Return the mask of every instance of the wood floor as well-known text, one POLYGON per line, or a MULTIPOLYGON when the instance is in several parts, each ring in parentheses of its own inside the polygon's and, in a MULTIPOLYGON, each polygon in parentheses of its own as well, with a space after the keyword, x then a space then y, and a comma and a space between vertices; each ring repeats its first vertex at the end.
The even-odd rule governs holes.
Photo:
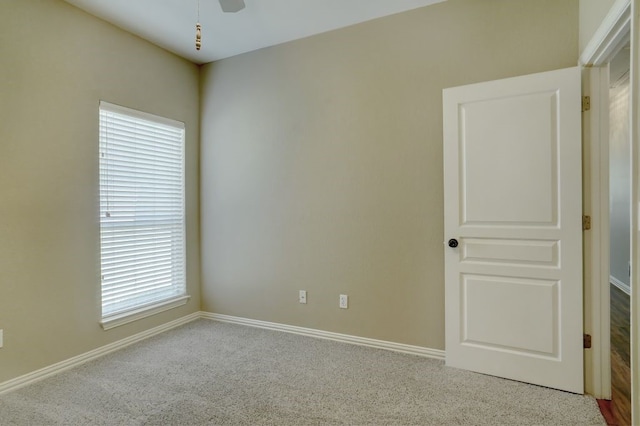
POLYGON ((630 370, 630 297, 612 284, 610 287, 611 307, 611 345, 612 407, 615 423, 620 426, 626 426, 631 425, 631 406, 630 383, 631 379, 630 370))

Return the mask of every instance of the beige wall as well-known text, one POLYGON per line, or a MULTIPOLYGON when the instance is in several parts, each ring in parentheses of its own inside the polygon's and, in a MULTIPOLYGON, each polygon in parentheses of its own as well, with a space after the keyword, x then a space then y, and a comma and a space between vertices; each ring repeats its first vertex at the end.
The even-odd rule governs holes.
POLYGON ((579 52, 582 52, 600 26, 602 21, 616 1, 617 0, 579 0, 579 52))
POLYGON ((440 349, 444 348, 442 136, 442 88, 571 66, 578 62, 578 1, 536 0, 451 0, 437 5, 216 62, 202 68, 201 200, 203 273, 202 306, 206 311, 302 326, 440 349), (350 295, 349 310, 338 309, 338 294, 350 295), (297 304, 297 290, 308 290, 308 305, 297 304))
POLYGON ((199 134, 199 74, 198 67, 58 0, 0 0, 0 329, 4 329, 4 348, 0 349, 0 382, 68 358, 190 313, 199 310, 198 140, 199 134), (186 122, 188 292, 193 297, 186 306, 106 332, 100 328, 98 210, 98 103, 101 99, 186 122))

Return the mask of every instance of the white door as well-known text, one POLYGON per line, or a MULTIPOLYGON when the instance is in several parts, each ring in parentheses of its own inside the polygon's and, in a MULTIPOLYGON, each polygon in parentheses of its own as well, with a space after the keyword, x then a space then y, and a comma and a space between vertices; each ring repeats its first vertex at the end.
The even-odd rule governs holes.
POLYGON ((444 111, 445 278, 446 314, 446 364, 450 366, 583 394, 582 240, 581 125, 580 68, 572 68, 447 89, 443 93, 444 111))

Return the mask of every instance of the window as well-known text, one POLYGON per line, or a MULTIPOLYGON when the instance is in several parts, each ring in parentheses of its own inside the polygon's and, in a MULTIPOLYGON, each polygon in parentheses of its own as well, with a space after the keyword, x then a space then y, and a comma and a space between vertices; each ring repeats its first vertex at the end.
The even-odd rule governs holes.
POLYGON ((106 329, 186 303, 184 175, 184 124, 101 101, 99 126, 100 212, 100 230, 102 325, 106 329))

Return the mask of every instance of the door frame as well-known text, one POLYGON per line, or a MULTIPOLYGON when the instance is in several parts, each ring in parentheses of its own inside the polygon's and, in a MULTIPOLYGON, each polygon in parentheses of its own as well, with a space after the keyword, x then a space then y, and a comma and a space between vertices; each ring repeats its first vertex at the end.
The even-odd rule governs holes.
MULTIPOLYGON (((579 65, 583 66, 583 94, 591 97, 591 110, 583 116, 583 176, 584 214, 592 216, 592 229, 584 233, 585 279, 585 333, 592 334, 594 346, 585 353, 585 385, 587 392, 598 398, 611 399, 610 321, 609 244, 610 233, 609 226, 609 63, 625 44, 631 40, 631 90, 632 94, 631 117, 635 117, 639 111, 633 99, 638 87, 637 69, 634 65, 636 50, 637 32, 635 16, 640 0, 617 0, 580 56, 579 65)), ((637 160, 638 132, 631 129, 631 206, 631 224, 638 224, 637 193, 637 160)), ((634 225, 631 231, 631 312, 632 324, 637 324, 637 304, 633 302, 637 295, 638 260, 637 239, 634 225)), ((638 395, 640 381, 634 359, 638 354, 638 340, 634 338, 636 327, 632 327, 631 345, 632 361, 632 395, 638 395)), ((640 402, 633 401, 631 414, 640 415, 640 402)))

